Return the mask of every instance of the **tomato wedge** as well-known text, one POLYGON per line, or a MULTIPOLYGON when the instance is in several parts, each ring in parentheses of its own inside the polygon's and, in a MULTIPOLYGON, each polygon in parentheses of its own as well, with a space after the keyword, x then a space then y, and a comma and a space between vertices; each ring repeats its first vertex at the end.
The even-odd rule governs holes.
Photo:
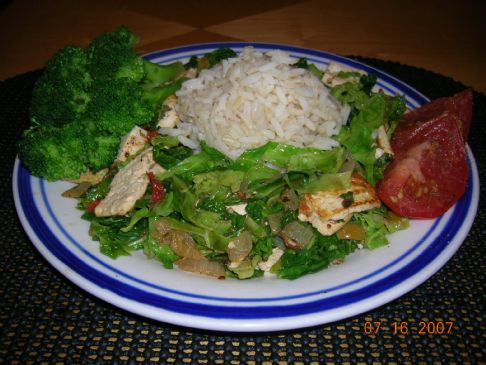
POLYGON ((393 136, 392 143, 401 147, 396 152, 394 159, 386 168, 384 174, 384 179, 377 184, 377 191, 380 198, 391 210, 400 215, 410 218, 434 218, 444 213, 455 204, 465 191, 468 174, 468 169, 465 150, 461 126, 461 116, 447 111, 422 123, 415 122, 415 128, 411 128, 411 124, 406 121, 397 127, 409 132, 408 136, 401 133, 393 136), (404 144, 399 140, 402 136, 406 136, 404 144))
POLYGON ((444 113, 455 117, 464 142, 467 140, 472 117, 472 111, 473 95, 471 89, 467 89, 450 97, 444 97, 436 99, 413 111, 406 113, 403 117, 395 131, 391 143, 392 148, 395 154, 405 150, 416 143, 416 139, 420 137, 425 133, 431 129, 430 123, 434 124, 433 120, 444 113))

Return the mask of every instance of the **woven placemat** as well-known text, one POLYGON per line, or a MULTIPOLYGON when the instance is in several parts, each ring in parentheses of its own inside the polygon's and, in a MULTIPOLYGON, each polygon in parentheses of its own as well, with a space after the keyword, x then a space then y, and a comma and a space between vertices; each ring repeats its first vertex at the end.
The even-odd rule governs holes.
MULTIPOLYGON (((476 220, 467 239, 455 255, 437 274, 420 286, 397 300, 357 317, 317 327, 285 332, 262 334, 238 334, 209 332, 173 326, 145 319, 111 306, 78 288, 51 267, 38 253, 22 229, 16 214, 11 191, 12 170, 16 151, 15 143, 28 123, 28 104, 33 84, 39 75, 39 71, 18 76, 0 83, 0 109, 1 143, 0 194, 3 198, 0 207, 0 363, 19 364, 45 364, 135 363, 200 364, 246 364, 393 363, 399 364, 412 363, 486 363, 485 256, 486 209, 481 201, 476 220), (450 333, 420 334, 420 323, 452 322, 450 333), (380 322, 378 333, 367 334, 371 322, 380 322)), ((446 77, 417 68, 379 60, 358 58, 368 64, 383 70, 410 84, 430 98, 450 95, 466 87, 446 77)), ((469 143, 477 160, 481 181, 485 181, 486 163, 485 129, 486 117, 486 95, 474 92, 474 114, 469 143)))

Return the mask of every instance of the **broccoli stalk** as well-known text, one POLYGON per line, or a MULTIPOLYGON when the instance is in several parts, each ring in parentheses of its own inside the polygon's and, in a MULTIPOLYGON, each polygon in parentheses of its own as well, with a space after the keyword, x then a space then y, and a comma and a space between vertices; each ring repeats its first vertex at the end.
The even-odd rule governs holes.
POLYGON ((148 102, 153 108, 157 108, 165 99, 174 93, 181 88, 182 83, 186 79, 180 79, 172 83, 166 85, 158 86, 151 88, 144 88, 142 99, 148 102))
POLYGON ((184 65, 180 62, 176 62, 166 65, 160 65, 144 60, 143 65, 145 75, 142 81, 143 86, 149 89, 163 85, 174 80, 180 76, 185 70, 184 65))
POLYGON ((186 80, 180 77, 185 71, 184 65, 180 62, 176 62, 166 65, 158 65, 145 60, 144 63, 145 76, 142 82, 142 99, 150 104, 153 109, 158 110, 160 106, 166 98, 173 94, 180 89, 182 82, 186 80))

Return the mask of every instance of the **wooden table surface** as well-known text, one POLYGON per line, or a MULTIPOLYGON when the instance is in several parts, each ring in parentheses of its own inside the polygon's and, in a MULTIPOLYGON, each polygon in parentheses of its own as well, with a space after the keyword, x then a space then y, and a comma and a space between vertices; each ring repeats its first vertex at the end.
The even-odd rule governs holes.
POLYGON ((486 2, 479 0, 449 1, 429 0, 377 0, 373 1, 355 0, 247 0, 243 1, 195 0, 174 1, 98 0, 73 1, 51 0, 5 0, 0 2, 0 80, 41 67, 57 49, 67 44, 86 46, 91 38, 102 32, 112 30, 123 23, 128 26, 141 38, 136 50, 144 52, 191 43, 234 40, 282 43, 323 50, 344 55, 351 54, 396 61, 410 65, 417 66, 449 76, 486 94, 486 2))

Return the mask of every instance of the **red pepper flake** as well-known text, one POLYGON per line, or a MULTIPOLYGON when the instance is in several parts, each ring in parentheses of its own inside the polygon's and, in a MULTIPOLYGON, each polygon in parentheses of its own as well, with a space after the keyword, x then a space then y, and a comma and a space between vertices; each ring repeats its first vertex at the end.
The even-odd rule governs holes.
POLYGON ((150 180, 152 188, 151 201, 152 204, 155 204, 159 202, 164 199, 166 193, 164 187, 160 181, 156 179, 156 178, 153 172, 147 172, 147 174, 150 180))
POLYGON ((147 139, 150 141, 156 137, 160 135, 157 131, 155 131, 151 130, 153 131, 148 131, 147 134, 147 139))
POLYGON ((101 199, 97 199, 89 203, 88 204, 86 207, 87 212, 93 214, 94 214, 95 210, 96 207, 101 203, 101 199))

